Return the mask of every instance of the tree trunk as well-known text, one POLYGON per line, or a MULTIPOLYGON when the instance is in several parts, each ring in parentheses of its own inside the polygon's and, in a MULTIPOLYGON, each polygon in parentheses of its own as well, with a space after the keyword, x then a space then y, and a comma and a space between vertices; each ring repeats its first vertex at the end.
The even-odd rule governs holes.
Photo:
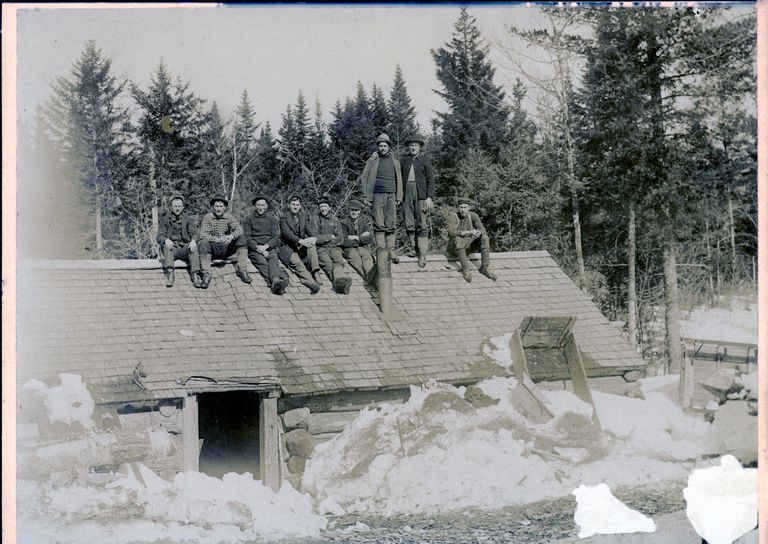
POLYGON ((100 255, 103 250, 102 223, 102 200, 101 195, 97 195, 95 226, 96 230, 96 252, 100 255))
POLYGON ((729 235, 731 250, 731 278, 734 283, 737 279, 737 257, 735 237, 735 230, 733 210, 733 203, 731 191, 728 191, 727 203, 729 226, 729 235))
POLYGON ((633 346, 637 346, 637 299, 636 276, 636 224, 635 207, 634 203, 630 203, 629 214, 628 237, 628 297, 627 301, 628 321, 627 323, 629 340, 633 346))
POLYGON ((668 369, 671 374, 680 372, 682 359, 681 340, 681 314, 677 281, 675 248, 672 242, 668 240, 664 249, 664 270, 665 304, 666 339, 668 360, 668 369))
POLYGON ((715 298, 714 284, 713 275, 713 263, 711 243, 710 242, 711 238, 710 233, 709 221, 708 218, 705 222, 705 242, 707 254, 708 266, 709 266, 708 281, 709 299, 714 300, 715 298))
POLYGON ((151 247, 155 247, 155 242, 159 228, 159 211, 157 199, 157 182, 155 172, 155 153, 150 144, 149 151, 149 181, 152 194, 153 203, 151 212, 152 216, 152 229, 150 235, 150 243, 151 247))
POLYGON ((564 120, 563 133, 565 137, 568 173, 568 180, 571 197, 572 211, 572 219, 574 231, 574 243, 576 254, 579 279, 579 287, 583 290, 588 290, 589 287, 586 275, 583 252, 580 219, 580 209, 575 177, 575 165, 573 144, 570 133, 570 113, 567 100, 563 97, 564 120))

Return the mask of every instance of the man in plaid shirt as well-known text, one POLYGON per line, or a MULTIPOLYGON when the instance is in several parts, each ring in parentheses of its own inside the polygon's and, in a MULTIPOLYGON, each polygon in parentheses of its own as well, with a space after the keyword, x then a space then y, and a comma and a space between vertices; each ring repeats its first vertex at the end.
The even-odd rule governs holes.
POLYGON ((217 195, 210 200, 212 211, 204 216, 199 231, 200 238, 199 251, 201 262, 202 275, 201 288, 207 289, 211 280, 211 258, 223 259, 237 253, 237 261, 236 274, 244 283, 251 284, 251 279, 247 270, 248 265, 247 242, 240 222, 225 211, 229 201, 223 196, 217 195))

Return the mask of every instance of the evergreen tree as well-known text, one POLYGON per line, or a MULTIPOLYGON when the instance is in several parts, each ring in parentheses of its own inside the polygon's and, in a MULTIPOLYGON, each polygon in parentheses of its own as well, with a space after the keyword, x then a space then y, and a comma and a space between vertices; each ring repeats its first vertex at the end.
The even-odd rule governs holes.
POLYGON ((420 128, 416 120, 416 113, 407 90, 401 68, 398 64, 395 71, 394 80, 387 106, 389 118, 389 125, 386 131, 395 143, 395 151, 400 155, 403 151, 403 140, 411 135, 415 135, 420 132, 420 128))
POLYGON ((507 122, 510 108, 504 103, 505 93, 493 81, 495 70, 488 58, 489 49, 482 38, 475 19, 468 14, 466 8, 462 8, 451 41, 441 48, 431 52, 437 67, 437 77, 443 87, 443 91, 435 91, 448 103, 448 113, 437 112, 438 125, 442 133, 442 146, 440 150, 438 163, 441 174, 441 192, 445 193, 455 179, 454 167, 471 147, 485 152, 496 161, 508 133, 507 122))
POLYGON ((389 125, 389 116, 386 101, 382 89, 375 84, 374 84, 372 88, 370 105, 371 111, 371 119, 375 132, 378 133, 386 132, 389 125))
POLYGON ((128 110, 121 103, 121 98, 128 82, 119 80, 111 73, 111 59, 104 57, 93 41, 89 41, 80 57, 73 65, 69 77, 59 77, 54 85, 54 95, 48 105, 47 114, 53 128, 53 136, 58 142, 85 190, 93 198, 85 204, 92 210, 95 227, 95 250, 101 255, 106 249, 105 239, 117 239, 121 215, 119 196, 128 175, 129 151, 127 146, 130 130, 128 110))
POLYGON ((254 167, 254 191, 263 191, 272 194, 276 193, 280 190, 279 177, 280 176, 278 155, 275 141, 272 135, 270 123, 266 122, 265 126, 261 130, 258 142, 258 147, 256 163, 254 167))

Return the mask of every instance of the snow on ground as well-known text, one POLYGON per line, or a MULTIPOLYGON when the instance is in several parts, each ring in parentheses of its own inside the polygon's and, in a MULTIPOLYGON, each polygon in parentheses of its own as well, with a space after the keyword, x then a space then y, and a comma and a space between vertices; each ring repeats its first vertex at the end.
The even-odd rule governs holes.
POLYGON ((109 542, 113 544, 163 541, 204 543, 253 542, 261 539, 274 540, 282 538, 316 536, 327 526, 327 519, 314 513, 310 498, 285 483, 276 495, 249 474, 228 473, 221 480, 196 472, 178 473, 172 483, 162 479, 145 466, 139 465, 140 481, 132 473, 122 474, 107 486, 55 485, 50 483, 20 482, 18 491, 21 520, 19 524, 20 543, 54 543, 109 542))
POLYGON ((47 409, 48 418, 51 423, 60 422, 67 424, 77 422, 87 429, 94 428, 94 423, 92 417, 95 406, 95 403, 80 376, 75 374, 59 373, 60 385, 49 387, 41 381, 34 379, 30 380, 24 384, 23 389, 32 394, 43 398, 43 402, 47 409))
POLYGON ((614 496, 607 485, 602 483, 595 486, 580 485, 573 493, 576 498, 577 506, 574 516, 574 521, 579 527, 579 538, 586 538, 595 534, 619 534, 639 532, 654 532, 656 528, 652 519, 635 510, 632 510, 614 496))
POLYGON ((683 336, 695 338, 757 344, 757 312, 756 301, 737 298, 729 299, 727 308, 718 308, 696 307, 689 313, 681 323, 683 336))
POLYGON ((545 425, 527 425, 508 399, 516 380, 496 378, 479 384, 486 394, 501 401, 496 405, 477 409, 462 398, 464 390, 437 384, 412 389, 408 403, 362 413, 341 435, 318 446, 308 464, 301 484, 320 501, 331 500, 350 512, 384 513, 434 513, 472 509, 491 510, 570 494, 579 484, 594 485, 604 482, 612 487, 644 484, 666 479, 684 479, 701 451, 700 443, 709 426, 699 418, 686 415, 661 394, 649 393, 645 400, 595 392, 595 402, 604 430, 596 429, 591 422, 591 407, 565 391, 545 391, 556 417, 545 425))

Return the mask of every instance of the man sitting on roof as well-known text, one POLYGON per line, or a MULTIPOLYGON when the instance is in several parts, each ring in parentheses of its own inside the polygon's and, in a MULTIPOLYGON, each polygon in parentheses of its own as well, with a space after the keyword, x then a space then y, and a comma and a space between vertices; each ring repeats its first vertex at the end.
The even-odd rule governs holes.
POLYGON ((172 287, 175 279, 174 262, 178 258, 187 262, 193 285, 197 288, 201 287, 200 272, 201 267, 197 244, 198 236, 197 227, 190 216, 184 212, 184 197, 179 194, 174 194, 170 200, 171 210, 160 219, 157 241, 161 248, 167 287, 172 287))
POLYGON ((321 278, 316 246, 316 235, 313 224, 306 215, 301 212, 301 198, 297 195, 292 195, 289 200, 289 210, 280 219, 280 229, 282 244, 279 251, 279 257, 283 264, 294 272, 299 278, 301 283, 309 288, 310 292, 315 295, 320 289, 321 278), (311 273, 307 270, 307 264, 313 272, 311 273))
POLYGON ((319 212, 316 218, 317 238, 316 243, 319 262, 321 267, 329 277, 336 292, 342 294, 349 294, 351 285, 351 280, 344 268, 344 261, 340 247, 343 237, 342 227, 336 216, 330 213, 331 208, 329 199, 323 196, 319 201, 319 212))
POLYGON ((341 221, 343 239, 341 244, 343 255, 354 269, 370 284, 375 284, 377 272, 376 265, 370 248, 374 238, 369 221, 365 218, 361 218, 362 204, 357 200, 351 200, 348 205, 349 216, 341 221))
POLYGON ((468 282, 472 281, 468 253, 481 251, 481 264, 479 272, 494 281, 498 278, 490 269, 490 247, 489 238, 483 225, 477 213, 471 211, 471 201, 466 198, 459 199, 458 213, 450 212, 447 218, 447 229, 449 237, 448 252, 457 255, 461 263, 463 278, 468 282))
POLYGON ((241 224, 230 214, 226 210, 228 203, 228 198, 217 194, 210 201, 212 211, 204 216, 200 229, 200 239, 199 250, 201 259, 202 277, 201 288, 207 289, 211 280, 211 264, 212 258, 223 259, 237 254, 236 274, 244 283, 251 284, 251 279, 247 270, 248 263, 247 244, 241 224))
POLYGON ((248 248, 248 257, 266 281, 273 294, 282 295, 289 283, 288 275, 284 269, 280 266, 278 258, 278 249, 280 245, 280 231, 278 221, 272 214, 268 213, 269 207, 269 201, 268 197, 258 194, 252 200, 254 211, 243 219, 242 225, 248 248))

